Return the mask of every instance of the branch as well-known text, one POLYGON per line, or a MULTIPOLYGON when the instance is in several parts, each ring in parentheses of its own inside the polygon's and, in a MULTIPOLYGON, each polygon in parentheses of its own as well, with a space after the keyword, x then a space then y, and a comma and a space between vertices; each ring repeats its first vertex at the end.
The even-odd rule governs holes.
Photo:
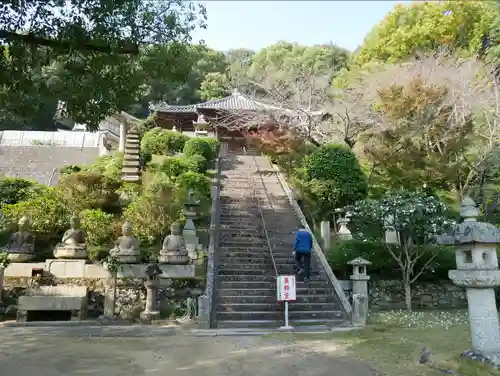
MULTIPOLYGON (((65 49, 69 50, 75 48, 79 50, 84 50, 112 54, 135 55, 139 55, 139 48, 137 44, 132 44, 128 46, 115 46, 100 44, 90 41, 81 41, 59 40, 37 36, 33 34, 20 34, 0 29, 0 38, 9 41, 16 41, 31 45, 45 46, 57 49, 65 49)), ((119 41, 118 44, 126 45, 123 41, 119 41)))
POLYGON ((422 267, 420 271, 420 272, 417 273, 414 278, 410 280, 410 283, 414 283, 423 273, 427 268, 428 266, 433 260, 437 255, 437 252, 434 252, 434 255, 431 257, 429 259, 422 267))

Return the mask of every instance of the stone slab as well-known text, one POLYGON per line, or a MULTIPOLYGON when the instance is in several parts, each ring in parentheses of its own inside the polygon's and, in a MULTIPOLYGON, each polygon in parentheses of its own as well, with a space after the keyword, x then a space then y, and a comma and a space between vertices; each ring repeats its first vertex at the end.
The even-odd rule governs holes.
MULTIPOLYGON (((84 260, 47 260, 46 262, 32 263, 11 263, 5 270, 4 277, 32 277, 32 269, 42 269, 56 278, 76 278, 105 279, 110 277, 110 272, 99 263, 91 264, 84 260)), ((160 278, 194 278, 196 275, 196 265, 191 264, 187 265, 166 265, 159 265, 163 272, 160 278)), ((118 278, 144 278, 144 272, 145 264, 124 264, 122 270, 118 272, 118 278)))
POLYGON ((18 309, 22 311, 59 311, 80 310, 87 305, 85 302, 86 298, 71 296, 67 297, 59 296, 20 296, 18 302, 18 309))
POLYGON ((45 270, 55 276, 59 278, 83 278, 85 274, 85 268, 86 260, 67 260, 49 259, 45 260, 45 270))

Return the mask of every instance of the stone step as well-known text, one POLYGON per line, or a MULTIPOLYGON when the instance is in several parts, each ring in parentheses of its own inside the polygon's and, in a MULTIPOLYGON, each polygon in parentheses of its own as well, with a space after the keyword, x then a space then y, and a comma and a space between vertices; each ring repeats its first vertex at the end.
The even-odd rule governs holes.
MULTIPOLYGON (((271 289, 276 290, 276 276, 264 276, 257 278, 254 276, 246 276, 246 280, 243 276, 218 276, 218 289, 271 289)), ((302 289, 327 289, 331 287, 325 281, 313 279, 309 282, 296 281, 297 290, 302 289)))
MULTIPOLYGON (((265 236, 252 240, 252 241, 244 239, 228 238, 221 236, 219 242, 220 242, 219 246, 222 247, 228 247, 228 246, 240 248, 247 248, 251 246, 260 247, 264 245, 267 246, 267 244, 265 236)), ((293 245, 293 241, 289 241, 283 240, 283 241, 274 238, 270 238, 271 243, 274 249, 279 249, 281 250, 287 247, 291 251, 293 245)))
MULTIPOLYGON (((227 312, 217 312, 217 320, 281 320, 283 317, 283 312, 279 307, 271 311, 249 311, 227 312)), ((305 319, 328 320, 342 318, 342 311, 338 310, 323 310, 321 311, 297 311, 289 312, 289 319, 305 319)), ((289 306, 290 308, 291 302, 289 306)))
MULTIPOLYGON (((246 298, 259 297, 264 298, 271 297, 276 299, 276 288, 275 286, 271 288, 255 288, 250 290, 245 288, 240 288, 228 289, 222 288, 218 290, 218 298, 221 299, 225 297, 239 297, 246 298)), ((332 290, 328 288, 320 288, 302 287, 296 289, 298 299, 299 298, 306 298, 311 295, 319 298, 320 296, 332 297, 332 290)))
MULTIPOLYGON (((261 297, 227 297, 218 299, 217 311, 222 311, 233 312, 253 310, 268 310, 268 307, 278 304, 276 294, 275 296, 261 297)), ((289 303, 289 310, 301 310, 305 311, 310 310, 335 310, 338 308, 333 298, 329 296, 323 296, 319 297, 308 295, 310 296, 298 296, 296 301, 289 303)))
MULTIPOLYGON (((227 276, 248 275, 257 276, 266 275, 270 273, 274 274, 274 269, 270 261, 266 266, 260 265, 256 268, 246 268, 244 264, 238 264, 230 265, 226 264, 220 267, 219 266, 218 275, 223 276, 227 276)), ((278 272, 282 275, 289 275, 293 274, 293 266, 283 266, 277 265, 278 272)), ((316 276, 320 274, 318 269, 310 269, 310 276, 316 276)))
MULTIPOLYGON (((275 320, 222 320, 217 322, 217 328, 223 329, 224 328, 264 328, 262 329, 271 328, 276 328, 283 325, 283 319, 277 321, 275 320)), ((304 320, 291 320, 290 325, 294 327, 305 326, 313 328, 316 330, 327 330, 331 327, 337 327, 346 326, 349 324, 343 319, 320 320, 312 319, 306 319, 304 320)))

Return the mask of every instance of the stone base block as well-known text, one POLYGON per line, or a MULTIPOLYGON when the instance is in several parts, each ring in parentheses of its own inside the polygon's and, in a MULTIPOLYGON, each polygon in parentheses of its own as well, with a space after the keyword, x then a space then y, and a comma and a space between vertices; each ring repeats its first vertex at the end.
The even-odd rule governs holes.
POLYGON ((161 255, 161 253, 158 257, 158 261, 160 264, 181 265, 185 265, 189 263, 190 259, 188 255, 179 255, 175 254, 169 255, 161 255))
POLYGON ((140 319, 146 322, 152 322, 150 321, 155 320, 159 319, 160 315, 160 312, 158 311, 144 311, 140 313, 140 319))
POLYGON ((88 255, 87 250, 86 248, 78 247, 72 247, 68 246, 66 247, 59 247, 54 250, 54 257, 57 259, 87 259, 88 255))
POLYGON ((26 253, 14 253, 9 252, 8 255, 8 257, 11 262, 22 263, 28 262, 32 260, 34 258, 34 254, 26 253))
POLYGON ((125 264, 134 264, 139 263, 139 255, 116 255, 115 257, 117 258, 120 263, 125 264))

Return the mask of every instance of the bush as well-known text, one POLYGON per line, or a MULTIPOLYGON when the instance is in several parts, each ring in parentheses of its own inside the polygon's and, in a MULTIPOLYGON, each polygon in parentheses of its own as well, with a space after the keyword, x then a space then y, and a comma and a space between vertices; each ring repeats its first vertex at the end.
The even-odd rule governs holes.
POLYGON ((214 160, 218 155, 220 150, 220 144, 219 140, 216 139, 211 137, 205 137, 201 139, 205 140, 209 145, 212 153, 210 160, 214 160))
POLYGON ((120 152, 116 152, 116 153, 99 157, 90 167, 86 169, 82 169, 82 172, 89 172, 102 175, 110 179, 113 179, 118 181, 121 180, 122 174, 122 170, 124 157, 124 153, 120 152))
POLYGON ((54 187, 49 187, 31 199, 10 205, 3 205, 2 212, 8 220, 10 229, 15 230, 17 223, 22 216, 28 216, 32 222, 31 231, 35 234, 37 247, 49 244, 60 239, 63 233, 69 226, 69 219, 71 214, 68 209, 72 208, 66 204, 62 195, 58 188, 54 187))
POLYGON ((183 173, 188 171, 188 166, 186 162, 186 158, 181 156, 174 157, 167 157, 163 162, 160 168, 160 171, 166 174, 170 179, 177 177, 183 173))
POLYGON ((114 219, 113 215, 106 213, 99 209, 95 210, 88 209, 81 212, 80 217, 82 229, 86 230, 86 240, 89 245, 96 246, 105 246, 110 247, 114 241, 115 236, 113 227, 114 219))
POLYGON ((184 173, 179 176, 177 181, 176 188, 187 194, 188 190, 192 190, 198 198, 205 198, 205 199, 210 197, 211 183, 209 179, 203 174, 189 171, 184 173))
POLYGON ((32 181, 20 178, 0 178, 0 206, 7 204, 15 204, 19 202, 27 200, 42 189, 42 186, 34 181, 32 181))
POLYGON ((337 207, 342 207, 364 198, 367 194, 368 188, 364 174, 354 154, 349 150, 343 146, 335 144, 327 144, 316 149, 306 158, 304 166, 307 177, 309 194, 316 199, 321 208, 322 215, 330 213, 337 207))
MULTIPOLYGON (((357 240, 351 240, 347 241, 336 241, 325 254, 332 269, 338 278, 347 280, 352 273, 352 267, 346 263, 360 256, 373 264, 368 267, 368 274, 374 279, 401 279, 401 270, 397 263, 388 252, 382 241, 369 240, 365 241, 357 240)), ((421 268, 428 260, 430 256, 437 252, 436 256, 432 261, 426 271, 419 277, 419 281, 432 280, 447 280, 448 270, 455 268, 455 257, 454 250, 446 247, 428 245, 429 249, 415 265, 415 270, 421 270, 421 268)))
POLYGON ((88 172, 80 172, 64 176, 59 183, 59 188, 68 205, 74 210, 79 211, 87 209, 100 209, 109 213, 118 213, 120 210, 119 196, 117 192, 121 185, 120 181, 96 173, 88 172))
POLYGON ((141 142, 141 151, 145 153, 163 155, 171 155, 182 151, 186 143, 189 139, 189 137, 179 132, 164 129, 157 127, 144 133, 141 142))
POLYGON ((201 155, 194 155, 190 157, 184 157, 184 163, 188 170, 194 172, 201 173, 205 173, 209 167, 207 159, 201 155))
POLYGON ((186 142, 184 146, 183 153, 186 157, 191 157, 195 155, 199 155, 203 156, 206 160, 211 162, 213 159, 213 155, 211 143, 207 142, 207 138, 191 138, 186 142))

